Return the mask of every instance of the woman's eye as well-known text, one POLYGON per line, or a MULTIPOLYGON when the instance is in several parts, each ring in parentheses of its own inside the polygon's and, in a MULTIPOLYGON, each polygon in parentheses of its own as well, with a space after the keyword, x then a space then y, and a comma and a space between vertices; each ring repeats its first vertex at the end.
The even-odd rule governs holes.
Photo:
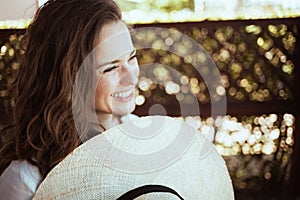
POLYGON ((111 72, 119 68, 119 66, 114 66, 110 67, 104 70, 103 73, 106 73, 111 72))
POLYGON ((129 58, 129 62, 130 61, 134 60, 137 56, 138 55, 133 55, 133 56, 129 58))

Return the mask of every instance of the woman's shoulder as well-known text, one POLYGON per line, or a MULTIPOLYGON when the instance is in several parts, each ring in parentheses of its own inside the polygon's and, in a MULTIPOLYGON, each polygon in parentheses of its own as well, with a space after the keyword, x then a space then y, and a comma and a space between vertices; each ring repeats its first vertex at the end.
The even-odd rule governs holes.
POLYGON ((28 161, 24 160, 15 160, 10 163, 10 164, 1 175, 0 178, 0 190, 1 198, 8 199, 31 199, 42 179, 42 178, 37 167, 29 163, 28 161))

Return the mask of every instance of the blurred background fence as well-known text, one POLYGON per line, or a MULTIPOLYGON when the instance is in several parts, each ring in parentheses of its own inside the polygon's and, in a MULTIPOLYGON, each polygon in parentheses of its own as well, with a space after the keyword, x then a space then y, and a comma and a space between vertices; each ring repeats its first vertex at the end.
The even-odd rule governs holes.
MULTIPOLYGON (((158 27, 175 29, 196 40, 209 54, 216 64, 221 73, 221 77, 227 99, 227 115, 216 118, 210 118, 211 112, 210 94, 202 77, 194 71, 189 59, 194 55, 187 55, 181 58, 171 53, 152 50, 142 50, 139 60, 141 65, 150 62, 164 64, 155 68, 149 78, 150 72, 142 68, 145 73, 141 73, 139 98, 136 104, 142 104, 134 111, 139 115, 147 115, 153 105, 160 104, 164 109, 166 114, 177 117, 181 115, 180 106, 190 107, 189 112, 190 116, 183 118, 194 125, 204 134, 214 142, 218 151, 224 156, 234 183, 237 199, 292 199, 297 192, 295 182, 299 183, 299 173, 296 169, 299 165, 299 129, 299 110, 297 106, 299 99, 299 54, 299 30, 300 18, 292 19, 273 19, 214 21, 175 23, 143 24, 135 25, 135 28, 146 27, 158 27), (163 65, 172 66, 184 75, 178 80, 173 79, 170 73, 165 72, 163 65), (197 97, 200 109, 200 117, 193 108, 193 95, 197 97), (154 84, 163 79, 163 84, 154 84)), ((157 41, 152 45, 174 45, 168 36, 163 36, 161 41, 157 41)), ((156 112, 161 115, 161 108, 156 112)), ((220 95, 224 90, 220 90, 220 95)))

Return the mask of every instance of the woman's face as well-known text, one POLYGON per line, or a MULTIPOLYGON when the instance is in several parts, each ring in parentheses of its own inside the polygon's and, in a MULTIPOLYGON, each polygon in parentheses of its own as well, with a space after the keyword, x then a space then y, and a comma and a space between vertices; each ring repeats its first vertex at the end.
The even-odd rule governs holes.
POLYGON ((139 69, 138 63, 136 57, 136 52, 131 39, 129 31, 125 24, 121 21, 107 24, 102 28, 96 52, 96 61, 97 65, 96 70, 96 80, 98 80, 95 96, 95 107, 97 114, 106 113, 111 113, 122 116, 131 113, 135 108, 134 93, 136 85, 138 81, 139 69))

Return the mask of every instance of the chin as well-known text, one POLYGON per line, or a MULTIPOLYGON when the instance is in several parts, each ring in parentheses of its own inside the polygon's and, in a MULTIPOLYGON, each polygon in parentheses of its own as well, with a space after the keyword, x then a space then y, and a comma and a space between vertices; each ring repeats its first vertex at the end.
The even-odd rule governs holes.
POLYGON ((130 107, 120 107, 113 109, 113 114, 117 115, 122 116, 129 114, 133 112, 135 108, 135 104, 133 105, 128 106, 130 107))

